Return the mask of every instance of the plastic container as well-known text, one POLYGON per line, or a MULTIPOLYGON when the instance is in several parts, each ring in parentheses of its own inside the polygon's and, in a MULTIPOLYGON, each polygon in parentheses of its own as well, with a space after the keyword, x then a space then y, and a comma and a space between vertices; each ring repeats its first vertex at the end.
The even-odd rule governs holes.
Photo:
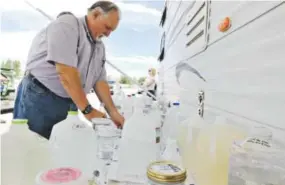
POLYGON ((51 165, 48 141, 30 130, 27 124, 28 120, 24 119, 13 119, 10 128, 6 133, 2 135, 1 140, 2 149, 1 158, 2 184, 33 184, 35 176, 39 171, 47 168, 51 165))
POLYGON ((136 98, 135 96, 129 96, 131 97, 126 97, 124 102, 123 103, 123 115, 125 119, 125 120, 130 118, 133 115, 134 111, 134 102, 136 98))
POLYGON ((91 124, 89 125, 79 119, 78 112, 68 112, 68 115, 66 119, 60 122, 53 127, 52 133, 50 138, 50 142, 52 155, 53 166, 71 166, 75 168, 81 169, 82 173, 91 177, 96 166, 97 147, 96 143, 97 139, 95 132, 91 124))
MULTIPOLYGON (((62 121, 53 126, 53 127, 50 138, 50 142, 52 145, 56 145, 58 146, 63 145, 63 146, 67 144, 72 144, 72 141, 69 140, 72 134, 73 134, 82 129, 87 127, 88 125, 79 118, 78 113, 77 111, 69 111, 65 120, 62 121)), ((81 138, 82 141, 85 138, 81 138)))
POLYGON ((52 169, 42 172, 38 173, 38 174, 35 181, 35 185, 89 185, 88 178, 84 176, 82 172, 79 169, 66 167, 67 168, 56 168, 52 169))
POLYGON ((253 185, 267 184, 282 185, 284 184, 285 176, 285 158, 284 160, 285 153, 284 148, 282 149, 273 144, 272 139, 272 134, 270 130, 264 127, 254 127, 249 137, 244 140, 239 140, 235 141, 232 147, 230 161, 229 180, 228 185, 248 184, 253 185))
POLYGON ((234 140, 239 139, 244 139, 247 135, 246 131, 237 123, 235 123, 231 120, 221 117, 217 117, 214 124, 212 124, 207 128, 200 131, 197 139, 196 146, 197 150, 194 168, 194 174, 195 182, 200 185, 206 185, 210 184, 215 185, 227 185, 228 169, 228 164, 230 153, 230 149, 234 140))
POLYGON ((168 138, 175 139, 176 139, 177 133, 178 135, 178 130, 179 124, 181 121, 182 120, 180 112, 180 103, 178 102, 174 102, 172 107, 168 110, 165 116, 165 118, 164 122, 162 126, 162 147, 165 147, 165 143, 168 138))
POLYGON ((180 124, 179 125, 178 130, 177 143, 179 148, 183 163, 186 169, 193 175, 195 175, 196 171, 203 162, 199 159, 200 155, 201 155, 199 150, 198 143, 198 137, 201 131, 205 129, 209 129, 210 125, 202 118, 198 115, 192 115, 192 116, 184 121, 180 124))
MULTIPOLYGON (((136 99, 135 105, 135 111, 133 115, 127 120, 125 122, 124 128, 122 134, 122 138, 120 142, 120 146, 118 152, 118 172, 117 177, 121 180, 126 180, 135 179, 132 177, 138 177, 136 176, 144 177, 146 167, 153 161, 156 161, 158 156, 159 150, 159 139, 157 138, 160 134, 158 127, 159 127, 160 123, 156 122, 154 118, 150 116, 150 108, 145 107, 145 102, 143 97, 136 99)), ((138 178, 138 182, 142 179, 138 178)))
POLYGON ((179 165, 182 165, 182 159, 181 157, 179 148, 177 144, 177 141, 169 138, 166 143, 166 145, 165 149, 162 154, 161 159, 162 160, 170 161, 174 162, 179 165))
POLYGON ((148 184, 151 185, 166 185, 164 184, 173 185, 184 185, 186 180, 187 176, 186 170, 180 166, 172 162, 166 161, 158 161, 152 163, 148 166, 147 171, 148 184))
POLYGON ((117 83, 114 89, 114 96, 113 94, 112 99, 113 101, 115 106, 122 115, 123 113, 123 105, 126 98, 125 94, 120 87, 121 86, 117 83))
POLYGON ((117 141, 120 137, 120 133, 118 130, 120 129, 115 128, 114 124, 110 119, 100 118, 95 118, 91 120, 94 125, 95 130, 97 138, 97 155, 100 159, 107 160, 112 160, 113 155, 115 147, 117 141))

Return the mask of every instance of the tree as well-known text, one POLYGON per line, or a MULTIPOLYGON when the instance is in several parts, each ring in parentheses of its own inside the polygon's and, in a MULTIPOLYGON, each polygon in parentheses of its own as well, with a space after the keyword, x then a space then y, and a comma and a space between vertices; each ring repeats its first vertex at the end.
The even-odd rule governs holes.
POLYGON ((124 84, 131 84, 131 81, 125 76, 121 76, 119 82, 119 83, 124 84))
POLYGON ((132 84, 137 84, 137 82, 138 82, 136 77, 133 77, 132 80, 132 84))
POLYGON ((147 77, 140 77, 138 81, 139 84, 143 84, 146 78, 147 77))
POLYGON ((20 77, 21 75, 21 64, 19 60, 14 60, 8 59, 6 60, 1 62, 1 68, 12 69, 13 69, 15 73, 14 73, 13 77, 20 77))

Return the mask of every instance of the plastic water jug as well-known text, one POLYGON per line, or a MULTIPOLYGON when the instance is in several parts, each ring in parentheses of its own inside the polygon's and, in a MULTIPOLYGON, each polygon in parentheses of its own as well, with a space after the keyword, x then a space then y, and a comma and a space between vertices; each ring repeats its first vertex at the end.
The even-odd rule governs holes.
POLYGON ((4 133, 1 138, 2 150, 1 157, 2 185, 19 184, 33 184, 35 177, 39 171, 48 168, 50 165, 50 157, 48 145, 48 141, 30 130, 29 129, 27 124, 28 120, 22 119, 13 119, 12 123, 8 132, 4 133))
POLYGON ((134 102, 136 98, 135 96, 130 96, 126 97, 123 103, 123 115, 125 119, 125 120, 130 118, 133 114, 134 110, 134 102))
POLYGON ((169 109, 168 110, 165 117, 165 120, 162 126, 162 147, 165 147, 165 144, 168 138, 170 138, 176 140, 176 137, 178 133, 178 128, 179 124, 181 121, 182 120, 180 112, 180 103, 178 102, 174 102, 172 107, 169 109))
POLYGON ((165 161, 171 161, 177 164, 182 165, 182 159, 180 153, 179 148, 177 144, 177 141, 173 139, 168 138, 166 142, 166 146, 164 151, 163 151, 161 159, 165 161))
POLYGON ((114 104, 119 111, 121 114, 123 110, 123 107, 124 101, 126 97, 125 94, 120 87, 117 87, 120 85, 116 85, 115 87, 114 94, 112 97, 113 103, 114 101, 114 104))
POLYGON ((88 178, 89 177, 84 176, 84 175, 81 170, 74 168, 67 167, 63 167, 61 168, 57 168, 51 169, 38 173, 37 177, 35 179, 35 185, 90 185, 88 178))
POLYGON ((131 117, 133 113, 134 109, 133 107, 134 105, 134 101, 135 97, 127 97, 124 92, 120 89, 118 89, 118 90, 112 97, 114 103, 116 107, 120 113, 120 114, 124 116, 125 119, 127 119, 131 117))
POLYGON ((233 141, 237 139, 242 139, 246 137, 246 133, 244 129, 236 125, 231 120, 221 117, 217 117, 214 124, 211 124, 208 129, 201 130, 198 136, 197 141, 197 145, 198 151, 195 168, 195 172, 194 177, 197 184, 204 185, 212 184, 215 185, 227 185, 228 164, 230 151, 231 146, 233 141))
POLYGON ((155 122, 154 118, 149 115, 149 108, 145 108, 145 102, 143 98, 137 98, 135 104, 135 111, 131 118, 126 121, 124 127, 120 144, 120 147, 118 151, 118 178, 124 180, 132 179, 132 177, 137 176, 145 177, 145 172, 148 165, 151 162, 156 160, 159 149, 157 134, 159 134, 156 129, 160 123, 155 122))
POLYGON ((236 140, 232 145, 230 161, 229 180, 228 184, 231 185, 247 184, 254 185, 270 185, 283 185, 285 181, 285 160, 284 158, 285 154, 285 150, 273 143, 272 138, 272 133, 269 129, 262 126, 257 126, 259 127, 254 127, 249 135, 249 137, 243 140, 236 140))
POLYGON ((181 154, 183 163, 185 167, 193 175, 195 175, 195 171, 198 167, 196 166, 200 165, 201 161, 199 161, 199 154, 200 156, 199 148, 197 142, 198 137, 200 132, 204 129, 209 129, 210 125, 206 122, 200 116, 195 114, 196 115, 191 115, 191 117, 185 120, 179 124, 178 129, 177 143, 181 154))
POLYGON ((51 134, 50 141, 52 152, 53 158, 52 158, 54 166, 71 166, 82 170, 84 174, 92 176, 93 172, 95 169, 97 149, 96 142, 97 139, 95 133, 94 129, 92 128, 92 124, 87 124, 79 119, 78 112, 72 112, 68 112, 67 118, 54 126, 51 134))

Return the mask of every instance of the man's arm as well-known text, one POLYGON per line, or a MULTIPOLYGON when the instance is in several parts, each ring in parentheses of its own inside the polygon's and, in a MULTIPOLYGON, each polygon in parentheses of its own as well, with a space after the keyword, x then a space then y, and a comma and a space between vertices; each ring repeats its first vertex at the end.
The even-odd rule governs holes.
POLYGON ((106 80, 106 70, 104 67, 101 72, 100 76, 94 87, 94 89, 100 101, 104 103, 105 105, 105 107, 109 115, 118 128, 122 128, 123 125, 125 120, 124 119, 124 118, 118 111, 113 102, 110 91, 109 86, 106 80))
MULTIPOLYGON (((47 29, 47 44, 48 50, 47 61, 54 63, 56 67, 56 71, 58 72, 59 78, 62 84, 68 95, 69 95, 80 110, 84 110, 89 103, 86 96, 81 84, 80 75, 77 69, 78 59, 77 52, 78 31, 76 19, 71 15, 63 15, 55 21, 50 24, 47 29)), ((93 117, 102 117, 104 114, 94 109, 91 113, 85 115, 86 119, 90 119, 93 117)))
POLYGON ((97 95, 101 102, 105 103, 105 107, 111 118, 118 128, 122 128, 125 120, 124 119, 124 118, 118 111, 114 105, 114 104, 111 97, 108 83, 104 80, 99 80, 95 85, 95 90, 97 95))
POLYGON ((115 106, 111 97, 111 95, 108 83, 104 80, 99 80, 95 85, 95 91, 100 101, 104 103, 108 113, 111 114, 113 112, 117 111, 117 110, 115 106))
POLYGON ((76 68, 65 65, 60 63, 56 63, 56 69, 59 75, 60 80, 64 88, 70 96, 74 102, 80 110, 84 110, 85 108, 89 103, 87 99, 86 95, 82 87, 78 70, 76 68))

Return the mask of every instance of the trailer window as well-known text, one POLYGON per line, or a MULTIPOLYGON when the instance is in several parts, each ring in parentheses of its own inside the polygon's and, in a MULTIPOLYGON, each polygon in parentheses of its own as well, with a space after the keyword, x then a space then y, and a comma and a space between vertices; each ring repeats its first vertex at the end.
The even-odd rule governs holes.
POLYGON ((160 23, 160 26, 163 27, 166 19, 167 13, 167 4, 165 4, 164 11, 163 11, 160 23))
POLYGON ((161 39, 160 52, 159 58, 157 59, 161 62, 164 58, 165 52, 165 32, 164 32, 161 39))

